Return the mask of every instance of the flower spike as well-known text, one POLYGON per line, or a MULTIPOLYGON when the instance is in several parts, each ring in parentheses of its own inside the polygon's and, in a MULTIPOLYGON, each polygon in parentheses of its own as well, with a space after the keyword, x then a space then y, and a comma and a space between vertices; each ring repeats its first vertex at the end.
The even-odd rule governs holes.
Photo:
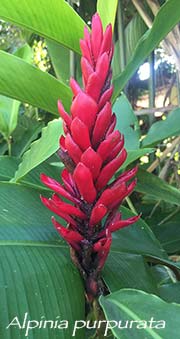
POLYGON ((42 173, 40 178, 44 184, 56 193, 49 199, 41 197, 43 204, 67 223, 67 229, 52 217, 52 221, 59 234, 69 245, 72 260, 79 270, 83 278, 87 297, 89 302, 98 297, 103 289, 103 283, 101 279, 101 271, 109 253, 112 241, 112 233, 136 222, 140 216, 135 216, 122 221, 119 207, 122 202, 133 190, 136 184, 135 176, 138 168, 126 171, 113 179, 115 174, 126 160, 127 153, 124 147, 124 138, 119 131, 115 129, 116 123, 116 116, 112 111, 111 98, 113 93, 111 64, 114 48, 112 40, 112 28, 109 24, 104 33, 100 16, 96 13, 92 19, 92 28, 91 33, 86 26, 84 32, 84 39, 80 40, 80 46, 82 53, 81 64, 83 89, 74 79, 70 78, 70 86, 74 94, 69 115, 65 110, 62 103, 58 100, 58 110, 63 121, 64 135, 60 137, 60 147, 58 154, 65 167, 61 174, 62 184, 42 173))

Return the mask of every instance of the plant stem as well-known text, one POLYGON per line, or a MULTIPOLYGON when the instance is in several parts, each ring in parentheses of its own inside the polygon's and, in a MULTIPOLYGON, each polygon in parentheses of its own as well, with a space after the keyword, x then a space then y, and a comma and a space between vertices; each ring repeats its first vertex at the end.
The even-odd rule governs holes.
MULTIPOLYGON (((95 321, 96 319, 98 323, 100 321, 102 320, 105 320, 105 317, 101 307, 100 306, 99 301, 98 303, 98 299, 94 299, 93 304, 92 304, 95 321)), ((103 324, 105 323, 101 324, 100 328, 97 328, 96 332, 93 337, 94 338, 102 339, 104 338, 105 324, 103 324)))
POLYGON ((132 2, 136 8, 142 18, 146 24, 148 28, 151 28, 152 26, 152 21, 150 17, 147 13, 143 4, 142 1, 138 0, 132 0, 132 2))
POLYGON ((39 120, 38 109, 39 108, 35 108, 35 115, 37 122, 39 120))
POLYGON ((10 157, 12 153, 11 142, 11 138, 9 138, 5 141, 7 141, 8 149, 8 154, 10 157))
POLYGON ((174 211, 166 217, 160 222, 157 224, 160 225, 164 223, 170 219, 177 213, 180 211, 180 206, 178 206, 175 211, 174 211))
POLYGON ((180 137, 175 138, 172 142, 172 143, 170 147, 166 147, 166 148, 163 152, 161 157, 160 158, 155 160, 148 168, 147 171, 151 173, 151 171, 152 173, 159 164, 162 160, 164 160, 168 153, 172 152, 172 151, 176 146, 177 145, 178 145, 180 141, 180 137))
POLYGON ((149 219, 152 217, 156 210, 159 205, 160 205, 161 201, 160 199, 154 206, 155 207, 153 207, 151 212, 148 216, 149 219))
MULTIPOLYGON (((154 52, 153 51, 149 57, 150 73, 150 77, 148 82, 149 94, 149 108, 153 108, 155 105, 155 79, 154 64, 155 60, 154 56, 154 52)), ((154 120, 154 115, 152 114, 150 115, 149 116, 149 125, 151 126, 154 120)))
MULTIPOLYGON (((76 78, 76 71, 75 58, 75 54, 74 52, 70 50, 69 59, 70 57, 69 61, 70 73, 70 77, 76 78)), ((73 3, 73 1, 72 0, 68 0, 69 5, 73 7, 71 8, 74 8, 73 3)))
POLYGON ((138 214, 132 202, 129 197, 126 197, 125 199, 130 209, 133 213, 138 214))
POLYGON ((119 0, 119 2, 117 12, 117 17, 118 27, 117 25, 118 32, 119 48, 120 57, 119 59, 120 63, 120 67, 121 73, 124 69, 126 64, 125 45, 124 29, 123 18, 123 13, 122 0, 119 0))

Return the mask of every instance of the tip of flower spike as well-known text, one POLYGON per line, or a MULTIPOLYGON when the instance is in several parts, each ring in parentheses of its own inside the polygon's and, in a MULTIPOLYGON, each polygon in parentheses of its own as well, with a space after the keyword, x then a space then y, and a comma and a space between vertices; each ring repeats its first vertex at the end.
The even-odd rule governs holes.
POLYGON ((92 20, 92 22, 96 20, 99 20, 97 21, 101 22, 101 20, 100 16, 98 12, 97 12, 93 15, 92 20))
POLYGON ((91 40, 92 50, 94 58, 95 63, 97 59, 100 51, 101 43, 102 45, 103 34, 103 30, 102 23, 100 17, 98 13, 96 13, 92 18, 92 27, 91 40))

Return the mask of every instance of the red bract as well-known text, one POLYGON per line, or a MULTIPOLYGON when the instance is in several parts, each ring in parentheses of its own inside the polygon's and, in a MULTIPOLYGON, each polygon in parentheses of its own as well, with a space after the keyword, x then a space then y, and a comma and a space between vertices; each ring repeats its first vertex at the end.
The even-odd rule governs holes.
POLYGON ((102 23, 97 13, 92 18, 92 33, 85 27, 84 39, 80 41, 80 45, 82 53, 81 65, 84 88, 82 89, 74 79, 69 80, 74 96, 71 107, 71 115, 65 111, 62 103, 58 100, 58 109, 63 122, 65 136, 60 137, 60 148, 58 153, 65 167, 62 173, 63 185, 42 173, 41 178, 42 182, 57 193, 51 199, 41 198, 44 205, 62 218, 68 223, 66 228, 60 224, 53 218, 53 223, 60 234, 70 246, 72 259, 82 274, 85 284, 87 295, 90 301, 97 296, 102 288, 102 282, 100 282, 100 274, 109 252, 112 240, 111 233, 138 221, 138 215, 122 221, 118 209, 124 198, 132 192, 136 182, 133 178, 137 172, 137 168, 126 171, 113 181, 109 182, 126 159, 127 154, 124 148, 124 139, 120 132, 115 130, 116 118, 112 111, 111 98, 113 91, 111 83, 111 61, 113 53, 112 34, 112 28, 109 24, 103 34, 102 23), (62 201, 61 197, 66 198, 69 202, 62 201))

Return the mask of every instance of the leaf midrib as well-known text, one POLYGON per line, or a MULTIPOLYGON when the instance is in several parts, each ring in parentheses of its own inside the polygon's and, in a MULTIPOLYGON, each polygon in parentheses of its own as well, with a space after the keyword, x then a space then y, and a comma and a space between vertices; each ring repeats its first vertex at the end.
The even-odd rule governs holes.
POLYGON ((180 237, 176 238, 175 240, 163 241, 162 240, 162 244, 163 246, 168 245, 179 243, 180 239, 180 237))
POLYGON ((0 240, 0 246, 16 246, 33 247, 41 247, 58 248, 66 248, 68 247, 64 244, 60 244, 55 242, 53 243, 47 243, 38 241, 34 242, 30 241, 24 241, 4 240, 0 240))
MULTIPOLYGON (((122 311, 123 311, 131 317, 133 317, 131 318, 138 321, 142 321, 137 314, 129 309, 128 307, 121 303, 119 303, 115 300, 112 300, 112 304, 113 302, 117 307, 122 309, 122 311)), ((147 331, 150 336, 155 339, 164 339, 156 333, 153 329, 146 328, 143 330, 147 331)))

